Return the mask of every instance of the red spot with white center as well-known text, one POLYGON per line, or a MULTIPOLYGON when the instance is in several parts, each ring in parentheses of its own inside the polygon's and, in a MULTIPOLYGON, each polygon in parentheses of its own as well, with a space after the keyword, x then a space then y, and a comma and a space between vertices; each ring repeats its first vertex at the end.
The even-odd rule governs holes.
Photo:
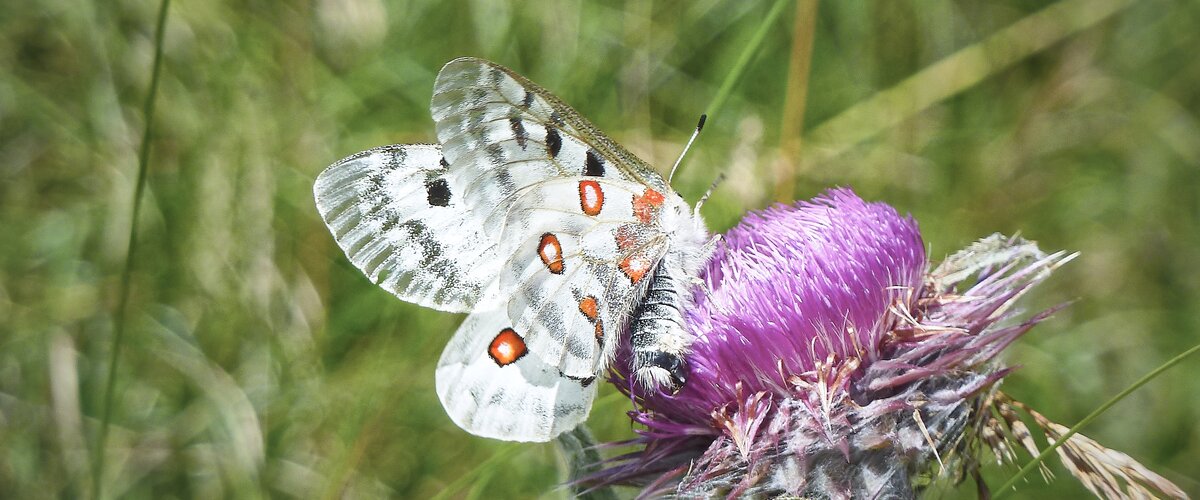
POLYGON ((664 201, 663 195, 655 190, 647 187, 645 191, 642 195, 634 197, 632 202, 634 215, 643 223, 648 224, 652 222, 657 214, 657 210, 660 208, 664 201))
POLYGON ((619 269, 635 284, 641 280, 650 269, 653 263, 650 258, 646 255, 642 235, 637 226, 633 224, 619 226, 614 237, 619 251, 625 256, 618 264, 619 269))
POLYGON ((604 196, 600 184, 594 180, 579 181, 579 191, 581 207, 584 213, 590 216, 598 216, 604 204, 604 196))
POLYGON ((626 257, 619 263, 619 267, 633 283, 639 282, 650 269, 651 264, 650 260, 640 253, 635 253, 626 257))
POLYGON ((489 345, 488 354, 498 365, 502 367, 513 363, 525 355, 528 351, 523 338, 510 328, 505 328, 499 332, 489 345))
POLYGON ((562 255, 562 249, 558 239, 553 233, 547 233, 542 236, 538 246, 538 254, 545 266, 554 274, 562 274, 564 270, 564 263, 562 255))

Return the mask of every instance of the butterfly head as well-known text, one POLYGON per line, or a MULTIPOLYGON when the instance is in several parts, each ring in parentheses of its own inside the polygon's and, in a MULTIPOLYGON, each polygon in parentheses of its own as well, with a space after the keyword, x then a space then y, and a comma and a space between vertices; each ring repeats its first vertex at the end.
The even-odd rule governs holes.
POLYGON ((695 233, 707 234, 707 229, 702 218, 692 210, 690 205, 677 193, 670 191, 665 196, 662 208, 658 215, 661 219, 661 226, 672 236, 685 238, 689 235, 695 233))

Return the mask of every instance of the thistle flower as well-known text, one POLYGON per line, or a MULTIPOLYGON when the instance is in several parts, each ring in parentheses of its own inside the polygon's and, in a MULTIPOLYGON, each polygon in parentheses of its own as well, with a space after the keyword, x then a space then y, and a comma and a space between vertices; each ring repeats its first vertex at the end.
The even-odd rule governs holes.
MULTIPOLYGON (((636 439, 615 445, 634 445, 637 450, 606 461, 604 468, 584 481, 592 485, 635 484, 644 486, 644 496, 671 492, 684 497, 793 495, 822 498, 910 498, 943 471, 958 477, 976 468, 975 450, 989 446, 1000 460, 1013 461, 1013 436, 1021 448, 1036 450, 1023 423, 1012 415, 1014 403, 996 391, 997 383, 1011 371, 995 358, 1008 345, 1056 309, 1020 320, 1013 301, 1075 255, 1041 253, 1033 243, 996 235, 977 242, 930 271, 916 222, 882 203, 866 203, 848 189, 834 189, 814 200, 752 213, 728 233, 707 269, 686 322, 696 336, 689 359, 688 383, 676 394, 645 392, 632 381, 624 359, 615 363, 610 379, 637 403, 630 418, 642 426, 636 439)), ((1170 483, 1148 472, 1139 484, 1170 483)))

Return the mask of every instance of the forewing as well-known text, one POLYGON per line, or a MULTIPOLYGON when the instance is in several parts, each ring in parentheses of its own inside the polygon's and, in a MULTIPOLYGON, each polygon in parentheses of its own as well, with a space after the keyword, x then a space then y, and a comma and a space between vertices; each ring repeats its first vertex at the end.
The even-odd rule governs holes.
POLYGON ((605 136, 584 118, 544 89, 503 67, 490 62, 472 58, 460 58, 448 63, 438 74, 431 105, 439 139, 454 174, 465 187, 464 195, 476 205, 496 208, 492 215, 503 214, 521 189, 548 178, 584 176, 607 177, 646 185, 665 193, 666 186, 659 175, 641 160, 605 136))
POLYGON ((471 210, 457 189, 438 145, 391 145, 362 152, 333 164, 318 176, 314 188, 317 207, 335 239, 352 263, 374 282, 404 300, 424 306, 452 312, 468 312, 486 294, 485 289, 495 281, 499 267, 495 260, 495 246, 478 221, 479 213, 471 210))
POLYGON ((443 352, 436 373, 436 390, 445 410, 460 427, 475 435, 503 440, 544 442, 575 427, 587 417, 596 389, 595 376, 579 379, 566 376, 554 366, 531 354, 521 339, 526 333, 513 327, 505 310, 475 311, 463 323, 443 352))

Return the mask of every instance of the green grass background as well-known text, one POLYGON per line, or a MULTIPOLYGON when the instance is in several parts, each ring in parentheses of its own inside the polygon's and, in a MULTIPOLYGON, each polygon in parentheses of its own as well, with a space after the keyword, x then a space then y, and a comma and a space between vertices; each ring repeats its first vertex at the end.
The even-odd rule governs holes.
MULTIPOLYGON (((447 419, 432 388, 436 357, 461 318, 401 303, 360 276, 335 246, 312 205, 311 182, 322 168, 345 155, 380 144, 435 141, 428 105, 435 73, 454 56, 475 55, 500 62, 544 85, 651 163, 665 170, 761 26, 766 34, 675 180, 678 191, 694 201, 720 171, 730 176, 705 209, 712 230, 725 231, 746 211, 841 184, 917 217, 934 260, 990 232, 1020 233, 1048 248, 1083 252, 1024 302, 1030 309, 1077 301, 1010 349, 1008 360, 1025 366, 1005 382, 1004 390, 1068 426, 1132 381, 1200 338, 1200 3, 1183 1, 826 1, 809 17, 789 1, 778 20, 764 25, 770 2, 696 0, 689 2, 547 2, 327 0, 296 1, 177 1, 170 6, 136 254, 107 448, 95 453, 131 215, 154 47, 157 1, 46 0, 6 6, 0 16, 0 497, 91 497, 93 459, 103 457, 103 494, 131 498, 528 497, 561 495, 558 458, 552 445, 517 445, 469 437, 447 419), (812 22, 812 51, 792 47, 812 22)), ((1190 360, 1162 376, 1083 431, 1200 495, 1200 360, 1190 360)), ((605 387, 589 422, 604 441, 630 437, 626 402, 605 387)), ((1083 496, 1087 494, 1055 463, 1059 479, 1048 485, 1032 477, 1018 496, 1083 496)), ((935 493, 936 497, 971 498, 972 485, 935 493)), ((1013 471, 991 466, 985 474, 994 487, 1013 471)))

